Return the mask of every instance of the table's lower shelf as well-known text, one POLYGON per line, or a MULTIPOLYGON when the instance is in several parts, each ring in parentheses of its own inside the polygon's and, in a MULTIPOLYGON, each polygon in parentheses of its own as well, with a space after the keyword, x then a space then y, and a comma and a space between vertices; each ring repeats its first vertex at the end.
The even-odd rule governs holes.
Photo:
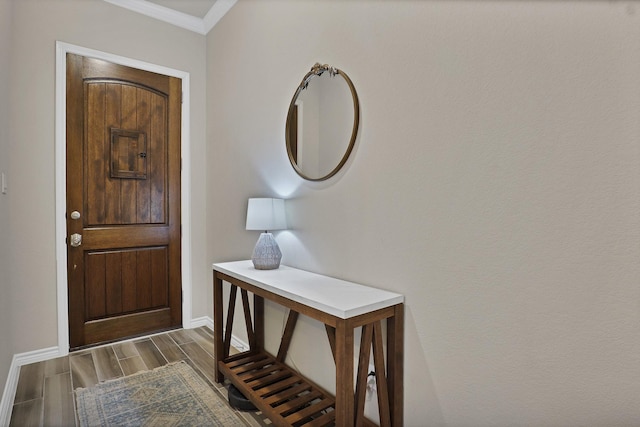
POLYGON ((284 364, 279 362, 271 355, 264 353, 248 352, 237 354, 219 362, 219 369, 243 394, 277 426, 333 426, 335 418, 335 398, 331 395, 300 375, 284 364))

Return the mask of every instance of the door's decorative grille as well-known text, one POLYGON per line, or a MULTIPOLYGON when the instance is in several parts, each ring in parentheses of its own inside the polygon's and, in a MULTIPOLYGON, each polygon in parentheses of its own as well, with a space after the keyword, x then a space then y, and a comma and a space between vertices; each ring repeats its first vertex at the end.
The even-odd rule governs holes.
POLYGON ((146 135, 143 131, 126 130, 110 128, 111 151, 110 152, 111 178, 136 179, 147 179, 147 164, 146 135))

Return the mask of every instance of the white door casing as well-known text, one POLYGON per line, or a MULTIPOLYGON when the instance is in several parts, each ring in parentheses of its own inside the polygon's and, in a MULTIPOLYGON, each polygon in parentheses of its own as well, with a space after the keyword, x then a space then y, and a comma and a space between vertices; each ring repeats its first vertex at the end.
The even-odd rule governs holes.
POLYGON ((69 353, 67 267, 66 220, 66 54, 71 53, 104 60, 118 64, 179 78, 182 80, 183 100, 181 110, 181 146, 182 168, 181 188, 182 198, 181 202, 182 218, 182 289, 183 293, 182 312, 183 329, 191 328, 192 312, 192 266, 190 224, 191 201, 190 196, 190 117, 189 112, 190 74, 186 72, 137 60, 57 41, 56 45, 55 106, 55 185, 56 265, 58 332, 58 352, 60 357, 69 353))

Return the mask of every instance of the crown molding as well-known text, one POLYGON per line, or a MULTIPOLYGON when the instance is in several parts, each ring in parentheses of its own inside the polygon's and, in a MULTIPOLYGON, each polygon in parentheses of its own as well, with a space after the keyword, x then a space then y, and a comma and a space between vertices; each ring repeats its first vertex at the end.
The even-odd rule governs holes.
POLYGON ((104 0, 104 1, 173 25, 195 32, 199 34, 206 35, 233 6, 238 0, 217 0, 205 16, 204 18, 200 18, 144 0, 104 0))
POLYGON ((206 35, 235 4, 238 0, 217 0, 208 12, 203 19, 203 23, 206 35))

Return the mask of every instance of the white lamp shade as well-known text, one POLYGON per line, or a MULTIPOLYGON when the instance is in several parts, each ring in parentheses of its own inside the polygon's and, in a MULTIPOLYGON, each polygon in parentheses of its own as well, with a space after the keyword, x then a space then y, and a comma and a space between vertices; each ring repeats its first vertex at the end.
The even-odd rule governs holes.
POLYGON ((248 204, 246 226, 246 230, 259 230, 263 231, 287 229, 284 203, 284 199, 262 198, 250 198, 248 204))

